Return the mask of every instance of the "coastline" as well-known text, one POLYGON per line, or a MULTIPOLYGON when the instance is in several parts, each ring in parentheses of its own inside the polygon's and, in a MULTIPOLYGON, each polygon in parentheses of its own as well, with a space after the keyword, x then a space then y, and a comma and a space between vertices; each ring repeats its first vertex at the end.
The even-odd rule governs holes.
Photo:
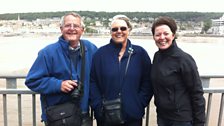
MULTIPOLYGON (((224 36, 224 35, 207 34, 183 34, 181 35, 177 33, 177 38, 181 38, 183 37, 190 38, 195 37, 210 38, 223 38, 224 36)), ((152 34, 130 34, 129 36, 130 38, 143 39, 150 39, 148 38, 152 39, 153 38, 152 34)), ((103 34, 89 33, 85 33, 84 32, 83 37, 100 37, 104 38, 106 37, 110 37, 110 34, 103 34)))

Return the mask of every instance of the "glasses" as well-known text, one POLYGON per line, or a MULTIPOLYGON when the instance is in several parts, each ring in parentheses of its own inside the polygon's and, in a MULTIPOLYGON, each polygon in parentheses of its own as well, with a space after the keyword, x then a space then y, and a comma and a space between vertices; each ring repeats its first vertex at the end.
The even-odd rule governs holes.
POLYGON ((76 24, 68 24, 64 25, 64 28, 72 28, 76 29, 81 28, 81 26, 76 24))
POLYGON ((116 27, 111 29, 112 32, 116 32, 120 29, 122 31, 126 31, 127 29, 127 27, 116 27))

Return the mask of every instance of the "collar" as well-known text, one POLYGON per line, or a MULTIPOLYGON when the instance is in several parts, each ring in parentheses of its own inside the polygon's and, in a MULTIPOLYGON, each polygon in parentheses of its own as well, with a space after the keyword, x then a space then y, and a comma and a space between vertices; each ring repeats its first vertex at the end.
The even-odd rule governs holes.
MULTIPOLYGON (((119 53, 122 47, 122 43, 117 43, 113 41, 115 40, 111 39, 110 40, 110 45, 112 46, 113 50, 116 54, 117 55, 119 55, 119 53)), ((125 57, 129 55, 129 54, 130 49, 132 54, 136 51, 134 51, 130 40, 128 38, 127 40, 127 44, 126 49, 124 55, 125 57)))
POLYGON ((80 48, 80 42, 78 42, 78 44, 76 48, 74 48, 69 45, 69 50, 76 51, 78 51, 80 48))
POLYGON ((168 48, 164 50, 160 50, 159 48, 159 52, 164 55, 171 55, 178 47, 176 43, 176 42, 175 38, 172 42, 171 46, 168 48))
MULTIPOLYGON (((70 46, 68 41, 63 38, 63 36, 60 36, 59 38, 59 42, 62 48, 67 55, 69 54, 69 50, 70 46)), ((84 45, 84 41, 82 40, 80 40, 79 45, 79 49, 80 47, 80 42, 83 42, 84 45)), ((84 50, 87 51, 87 49, 85 46, 84 50)))

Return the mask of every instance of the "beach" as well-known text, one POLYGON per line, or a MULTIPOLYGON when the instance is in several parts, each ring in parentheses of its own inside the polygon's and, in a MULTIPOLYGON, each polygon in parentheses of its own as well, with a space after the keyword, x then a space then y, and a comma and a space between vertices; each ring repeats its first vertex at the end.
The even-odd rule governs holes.
MULTIPOLYGON (((0 75, 11 74, 21 74, 26 75, 29 69, 37 56, 39 50, 47 45, 55 42, 58 40, 58 36, 16 36, 14 37, 0 37, 0 75)), ((224 75, 224 58, 222 58, 222 54, 224 54, 224 38, 218 37, 178 37, 177 42, 178 46, 188 53, 194 57, 201 75, 214 74, 219 74, 224 75)), ((135 37, 131 38, 132 44, 140 45, 145 48, 152 60, 155 52, 158 50, 151 36, 147 37, 139 38, 141 37, 135 37)), ((109 43, 109 37, 100 36, 96 37, 90 36, 92 37, 84 36, 83 39, 87 39, 95 43, 99 47, 109 43)))

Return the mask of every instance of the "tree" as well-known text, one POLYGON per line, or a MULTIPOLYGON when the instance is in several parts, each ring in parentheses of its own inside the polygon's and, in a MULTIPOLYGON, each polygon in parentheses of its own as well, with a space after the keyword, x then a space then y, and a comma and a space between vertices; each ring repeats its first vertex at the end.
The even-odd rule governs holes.
POLYGON ((202 33, 207 33, 207 31, 211 28, 212 24, 212 22, 209 18, 208 20, 203 21, 203 24, 202 33))

